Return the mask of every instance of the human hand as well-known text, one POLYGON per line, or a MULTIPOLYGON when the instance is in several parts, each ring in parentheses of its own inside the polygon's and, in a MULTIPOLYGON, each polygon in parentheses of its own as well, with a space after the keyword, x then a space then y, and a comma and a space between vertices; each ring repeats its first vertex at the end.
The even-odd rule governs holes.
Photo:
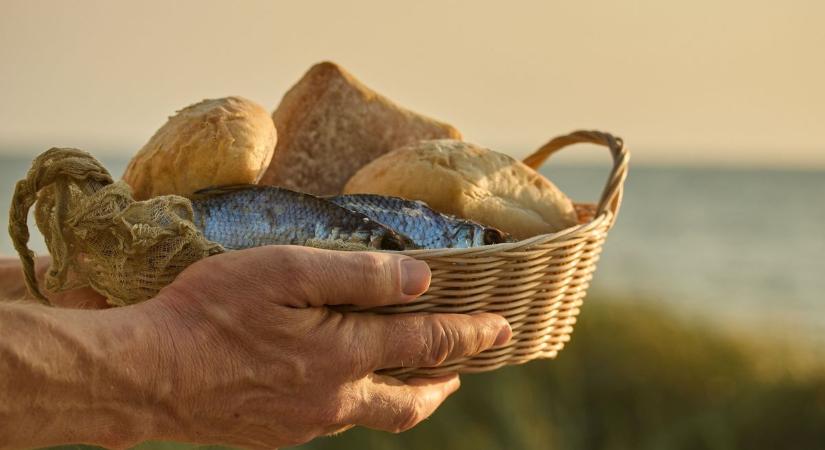
POLYGON ((394 432, 406 431, 426 418, 459 386, 458 375, 403 381, 375 373, 380 369, 407 366, 436 366, 447 360, 475 354, 508 341, 512 333, 505 319, 493 314, 429 314, 379 315, 367 313, 339 313, 325 305, 350 304, 373 307, 410 301, 428 289, 430 273, 426 264, 401 255, 372 252, 337 252, 290 246, 270 246, 212 256, 192 265, 154 299, 141 305, 160 330, 159 393, 176 418, 158 438, 202 443, 264 448, 295 445, 357 425, 394 432))
MULTIPOLYGON (((79 309, 101 309, 110 307, 104 297, 89 287, 79 288, 56 293, 49 291, 43 287, 46 274, 51 263, 51 256, 37 256, 35 260, 35 275, 41 286, 41 290, 46 296, 51 304, 57 307, 79 309)), ((38 301, 28 291, 24 283, 23 270, 18 258, 0 257, 0 300, 23 300, 38 301)))

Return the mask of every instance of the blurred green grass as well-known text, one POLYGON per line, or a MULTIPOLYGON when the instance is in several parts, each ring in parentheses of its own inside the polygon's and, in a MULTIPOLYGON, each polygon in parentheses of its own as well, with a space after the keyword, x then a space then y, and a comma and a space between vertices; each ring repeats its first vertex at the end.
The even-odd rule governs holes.
MULTIPOLYGON (((775 345, 759 337, 732 336, 720 330, 675 317, 665 311, 639 303, 596 297, 587 299, 571 342, 555 361, 537 361, 484 374, 462 376, 462 388, 437 411, 433 417, 409 432, 397 435, 359 428, 335 437, 320 438, 300 448, 307 450, 352 448, 393 450, 430 448, 469 449, 775 449, 780 448, 813 449, 825 446, 825 373, 814 359, 792 345, 775 345)), ((179 450, 193 446, 164 443, 146 443, 138 448, 179 450)))

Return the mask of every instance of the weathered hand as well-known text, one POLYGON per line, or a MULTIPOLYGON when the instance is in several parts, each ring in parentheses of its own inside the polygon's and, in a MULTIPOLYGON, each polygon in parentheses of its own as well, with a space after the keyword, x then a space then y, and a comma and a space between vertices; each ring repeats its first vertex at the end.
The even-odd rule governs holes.
POLYGON ((436 366, 448 359, 472 355, 508 341, 512 333, 505 319, 493 314, 462 315, 446 314, 377 315, 366 313, 339 313, 325 305, 350 304, 374 306, 408 302, 427 290, 430 274, 426 264, 404 256, 385 253, 336 252, 280 245, 233 252, 208 258, 189 267, 155 299, 140 306, 161 330, 158 346, 163 355, 158 363, 161 394, 177 418, 159 438, 260 448, 294 445, 356 425, 395 432, 409 429, 430 415, 459 385, 457 374, 435 379, 414 379, 403 381, 374 373, 379 369, 406 366, 436 366))

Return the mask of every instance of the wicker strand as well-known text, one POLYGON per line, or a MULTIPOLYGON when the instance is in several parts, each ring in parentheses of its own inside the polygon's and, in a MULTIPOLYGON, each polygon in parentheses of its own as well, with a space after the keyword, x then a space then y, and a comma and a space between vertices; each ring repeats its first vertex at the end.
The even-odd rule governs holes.
MULTIPOLYGON (((524 161, 528 165, 536 169, 552 154, 564 147, 578 143, 595 143, 609 148, 613 158, 613 166, 598 204, 595 216, 576 226, 555 233, 536 236, 522 241, 463 249, 410 250, 402 253, 427 262, 432 272, 431 288, 415 302, 366 310, 374 313, 391 314, 414 312, 443 313, 466 313, 493 312, 507 318, 513 330, 513 338, 505 346, 491 349, 473 357, 454 360, 435 368, 400 367, 386 372, 399 377, 436 376, 451 372, 483 372, 540 358, 554 358, 569 340, 595 270, 603 244, 620 208, 624 181, 627 175, 629 154, 621 139, 599 131, 578 131, 549 141, 524 161)), ((37 199, 36 217, 52 254, 78 253, 78 246, 86 246, 84 253, 94 253, 88 238, 67 239, 68 219, 77 220, 84 216, 77 211, 87 211, 95 195, 117 190, 105 169, 90 162, 88 153, 68 149, 53 149, 37 159, 27 178, 17 184, 11 211, 10 232, 26 269, 26 280, 29 287, 41 300, 45 300, 34 277, 32 253, 27 247, 29 236, 26 220, 28 211, 37 199), (64 209, 69 203, 75 204, 75 210, 64 209), (69 196, 79 200, 67 203, 69 196), (68 158, 57 165, 58 158, 68 158)), ((118 275, 150 274, 155 272, 152 265, 144 267, 146 261, 164 262, 157 258, 147 258, 140 254, 132 256, 128 263, 113 266, 133 268, 107 275, 108 280, 118 275)), ((47 276, 57 288, 67 288, 71 281, 66 279, 69 259, 57 257, 47 276)), ((172 265, 178 271, 194 260, 222 250, 199 238, 192 244, 197 251, 185 260, 172 265)), ((132 227, 119 234, 118 242, 140 245, 145 239, 142 227, 132 227)), ((178 221, 191 237, 197 235, 190 223, 191 208, 172 208, 183 214, 178 221)), ((83 277, 86 282, 106 293, 92 278, 83 277)), ((112 223, 125 224, 124 220, 105 220, 107 230, 112 223)), ((140 224, 146 221, 139 213, 132 222, 140 224)), ((173 277, 153 283, 165 286, 173 277)), ((136 213, 128 208, 118 216, 136 213)), ((103 229, 96 225, 89 229, 99 233, 103 229)), ((112 300, 117 300, 118 295, 107 295, 112 300)), ((335 309, 356 310, 352 306, 335 309)), ((152 205, 140 203, 140 207, 147 208, 152 205)), ((148 289, 142 298, 151 295, 148 289)))
MULTIPOLYGON (((488 350, 476 356, 449 361, 436 368, 403 367, 387 370, 388 374, 402 378, 421 376, 436 376, 452 372, 468 373, 490 371, 506 365, 520 364, 539 358, 554 358, 569 340, 608 232, 613 225, 621 203, 623 186, 627 173, 629 154, 621 139, 599 131, 579 131, 551 140, 523 162, 536 169, 552 154, 564 147, 578 143, 592 143, 605 146, 611 151, 613 165, 593 218, 584 223, 555 233, 536 236, 522 241, 464 249, 411 250, 402 253, 427 262, 432 270, 431 288, 415 302, 365 310, 373 313, 390 314, 415 312, 436 313, 466 313, 493 312, 506 318, 512 327, 513 337, 505 346, 488 350)), ((360 310, 350 307, 341 309, 360 310)))
POLYGON ((597 216, 609 208, 615 217, 617 214, 620 206, 624 182, 626 178, 629 159, 629 153, 625 147, 622 139, 605 132, 580 130, 569 134, 557 137, 551 140, 523 160, 525 164, 536 170, 555 152, 565 147, 578 143, 589 143, 606 146, 610 149, 614 164, 605 186, 597 208, 597 216))

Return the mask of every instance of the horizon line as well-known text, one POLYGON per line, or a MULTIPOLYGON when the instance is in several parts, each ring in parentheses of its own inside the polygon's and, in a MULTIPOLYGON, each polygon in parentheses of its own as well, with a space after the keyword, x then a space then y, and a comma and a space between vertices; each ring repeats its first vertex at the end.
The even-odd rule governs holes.
MULTIPOLYGON (((825 157, 811 161, 793 160, 772 161, 764 158, 757 158, 748 160, 738 159, 705 157, 701 158, 675 158, 671 156, 658 158, 643 154, 648 147, 640 148, 636 147, 632 152, 631 167, 656 169, 683 168, 702 170, 722 170, 789 171, 818 172, 825 171, 825 157)), ((10 142, 0 140, 0 159, 32 159, 52 147, 38 149, 33 143, 10 142)), ((575 167, 609 167, 609 161, 606 155, 598 156, 591 154, 572 156, 568 155, 553 160, 556 166, 575 167)), ((111 145, 101 142, 97 147, 105 147, 111 149, 106 151, 90 152, 100 159, 130 160, 138 150, 132 150, 130 145, 111 145)), ((530 152, 516 151, 504 152, 517 160, 527 156, 530 152)))

